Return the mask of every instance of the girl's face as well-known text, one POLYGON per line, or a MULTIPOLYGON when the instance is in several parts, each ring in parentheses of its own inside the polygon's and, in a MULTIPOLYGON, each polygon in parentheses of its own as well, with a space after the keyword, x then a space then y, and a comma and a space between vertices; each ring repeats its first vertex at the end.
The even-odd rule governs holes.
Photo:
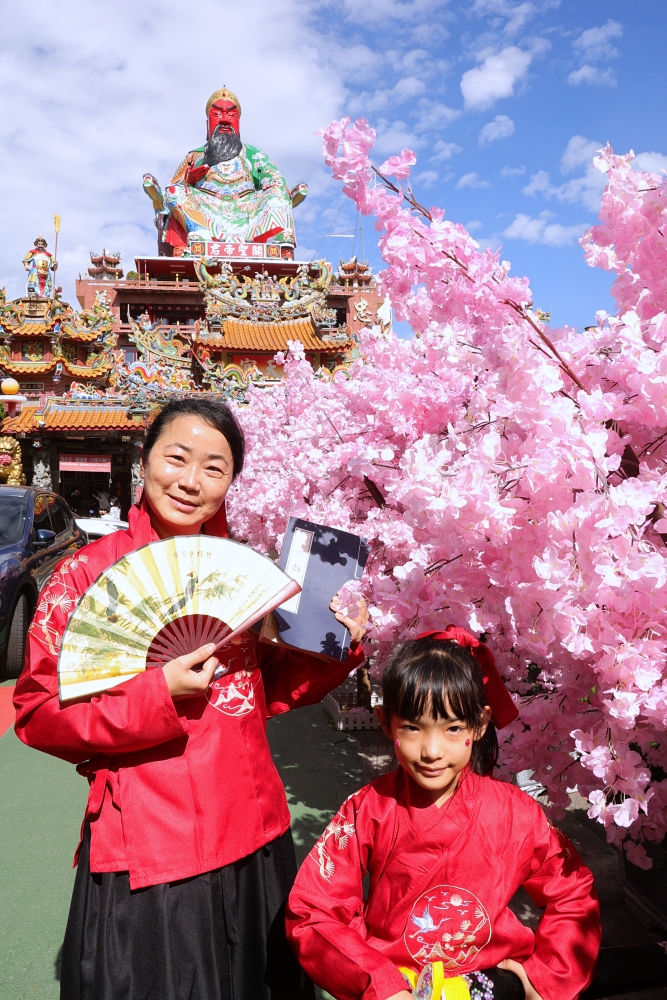
POLYGON ((416 783, 428 793, 434 803, 439 806, 454 793, 461 772, 470 761, 474 741, 482 738, 487 728, 489 708, 484 709, 487 713, 480 721, 480 728, 475 731, 467 727, 466 723, 453 719, 436 719, 425 715, 415 721, 394 717, 387 721, 379 705, 377 710, 384 732, 391 738, 398 761, 416 783))
POLYGON ((158 535, 162 538, 178 535, 198 533, 202 525, 218 511, 231 484, 233 473, 233 457, 228 442, 222 433, 199 417, 183 414, 169 422, 158 438, 142 468, 145 492, 151 509, 151 520, 158 535))

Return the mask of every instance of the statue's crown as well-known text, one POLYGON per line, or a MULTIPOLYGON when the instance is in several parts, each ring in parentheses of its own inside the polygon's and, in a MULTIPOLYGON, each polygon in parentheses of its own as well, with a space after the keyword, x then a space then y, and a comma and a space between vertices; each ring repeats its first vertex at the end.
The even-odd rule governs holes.
POLYGON ((34 240, 34 246, 37 246, 42 245, 47 248, 47 242, 41 234, 34 240))
POLYGON ((225 86, 213 92, 206 105, 206 114, 207 116, 212 105, 218 101, 224 99, 232 101, 238 109, 240 118, 242 111, 240 102, 234 93, 225 86))

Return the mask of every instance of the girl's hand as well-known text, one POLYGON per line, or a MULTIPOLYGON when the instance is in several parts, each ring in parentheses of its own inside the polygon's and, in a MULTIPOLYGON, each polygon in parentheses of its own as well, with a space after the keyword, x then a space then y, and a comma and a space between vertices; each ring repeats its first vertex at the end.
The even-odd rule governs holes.
POLYGON ((352 645, 356 645, 363 639, 368 623, 368 608, 365 600, 362 596, 358 599, 357 606, 358 612, 355 618, 344 615, 341 609, 341 602, 338 594, 331 599, 330 608, 334 613, 337 620, 344 624, 350 633, 352 645))
POLYGON ((218 659, 211 655, 215 648, 215 643, 210 643, 189 654, 181 656, 165 664, 162 669, 168 686, 171 697, 175 700, 199 696, 205 692, 219 663, 218 659))
POLYGON ((522 965, 511 959, 506 959, 499 963, 498 968, 515 973, 520 979, 524 988, 526 1000, 542 1000, 542 999, 531 983, 522 965))

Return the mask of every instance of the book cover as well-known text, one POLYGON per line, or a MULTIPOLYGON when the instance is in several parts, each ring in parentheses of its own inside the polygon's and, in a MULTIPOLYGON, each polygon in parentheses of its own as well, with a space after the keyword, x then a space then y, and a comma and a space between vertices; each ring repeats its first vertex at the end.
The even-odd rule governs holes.
POLYGON ((268 630, 263 630, 265 641, 280 641, 302 650, 344 662, 347 658, 351 635, 343 624, 337 621, 329 606, 332 598, 344 584, 353 579, 360 579, 369 555, 367 540, 351 533, 292 517, 287 527, 278 566, 301 586, 301 592, 274 610, 275 628, 271 637, 268 630))

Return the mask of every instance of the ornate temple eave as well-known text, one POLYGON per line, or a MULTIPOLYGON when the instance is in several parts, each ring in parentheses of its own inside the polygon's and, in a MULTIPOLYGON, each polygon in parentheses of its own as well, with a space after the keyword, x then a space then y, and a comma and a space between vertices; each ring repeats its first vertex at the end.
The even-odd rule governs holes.
POLYGON ((91 343, 97 340, 100 336, 100 330, 90 330, 80 329, 72 326, 68 323, 63 323, 61 329, 61 333, 64 340, 76 341, 78 342, 91 343))
POLYGON ((14 361, 2 361, 2 370, 10 375, 21 374, 40 375, 52 372, 56 367, 59 362, 57 358, 56 360, 44 362, 14 361))
POLYGON ((324 340, 311 319, 302 319, 289 322, 269 322, 265 323, 232 319, 227 319, 222 324, 220 333, 202 332, 198 334, 196 343, 205 347, 233 352, 240 351, 265 351, 270 354, 289 350, 288 341, 299 340, 306 351, 338 354, 350 346, 349 340, 324 340))
POLYGON ((64 369, 73 376, 80 377, 96 378, 106 374, 112 368, 112 362, 110 358, 104 357, 103 363, 95 367, 91 366, 77 365, 63 358, 58 360, 62 363, 64 369))
POLYGON ((20 361, 1 361, 2 370, 11 375, 39 375, 50 373, 60 364, 65 371, 75 377, 82 377, 95 378, 106 374, 111 367, 112 361, 105 357, 102 365, 94 367, 74 364, 63 357, 59 356, 50 361, 42 362, 20 361))
POLYGON ((5 323, 0 326, 0 334, 6 337, 37 338, 41 339, 51 336, 55 336, 54 329, 56 323, 56 319, 47 324, 42 321, 25 320, 15 326, 5 323))
POLYGON ((146 414, 142 412, 128 412, 127 406, 120 403, 63 401, 56 397, 49 397, 43 407, 26 406, 17 417, 6 418, 2 424, 1 433, 5 435, 36 436, 51 432, 105 432, 142 433, 146 426, 146 414))
POLYGON ((0 336, 28 339, 32 338, 38 339, 62 337, 63 340, 91 343, 97 340, 100 336, 100 330, 79 329, 66 322, 61 324, 60 333, 55 329, 57 321, 55 319, 50 325, 42 322, 25 321, 14 327, 0 325, 0 336))

